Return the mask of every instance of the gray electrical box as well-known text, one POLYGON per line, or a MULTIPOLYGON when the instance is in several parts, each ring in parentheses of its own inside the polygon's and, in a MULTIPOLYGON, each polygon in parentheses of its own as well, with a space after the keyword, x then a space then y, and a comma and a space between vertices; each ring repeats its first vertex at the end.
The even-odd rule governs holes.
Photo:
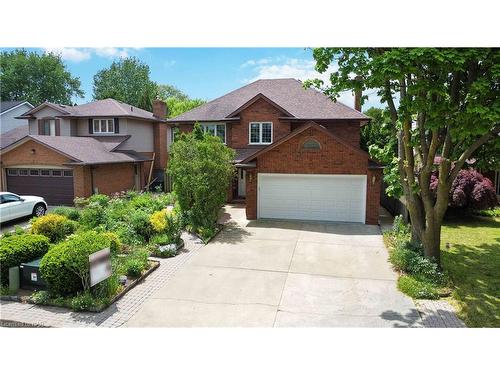
POLYGON ((27 263, 22 263, 19 268, 20 268, 20 284, 22 289, 37 290, 46 289, 46 283, 42 278, 39 269, 41 258, 40 258, 27 263))

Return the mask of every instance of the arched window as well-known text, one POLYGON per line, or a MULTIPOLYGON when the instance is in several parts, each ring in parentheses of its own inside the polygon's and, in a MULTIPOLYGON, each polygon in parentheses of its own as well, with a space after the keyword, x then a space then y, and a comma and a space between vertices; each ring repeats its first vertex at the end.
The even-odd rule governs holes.
POLYGON ((302 148, 305 150, 319 150, 321 147, 319 142, 314 139, 310 139, 303 143, 302 148))

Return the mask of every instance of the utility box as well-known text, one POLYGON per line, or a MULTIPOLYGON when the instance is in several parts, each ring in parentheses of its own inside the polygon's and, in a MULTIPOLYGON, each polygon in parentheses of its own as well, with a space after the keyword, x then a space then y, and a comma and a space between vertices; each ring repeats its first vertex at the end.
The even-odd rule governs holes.
POLYGON ((41 258, 40 258, 27 263, 22 263, 19 268, 20 268, 20 285, 22 289, 37 290, 46 289, 46 283, 42 278, 39 269, 41 258))

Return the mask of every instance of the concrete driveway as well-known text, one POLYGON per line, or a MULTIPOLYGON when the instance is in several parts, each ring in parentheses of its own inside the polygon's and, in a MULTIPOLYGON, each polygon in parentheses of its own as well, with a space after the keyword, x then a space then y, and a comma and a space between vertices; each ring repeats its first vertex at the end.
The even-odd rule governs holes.
POLYGON ((230 326, 247 327, 403 327, 420 325, 420 317, 411 299, 399 292, 396 287, 396 275, 391 269, 387 261, 387 255, 378 226, 371 226, 360 224, 291 222, 279 221, 248 221, 244 219, 244 208, 227 206, 225 216, 228 222, 224 230, 206 246, 200 249, 166 285, 148 299, 140 310, 128 321, 127 326, 152 327, 202 327, 211 326, 226 327, 230 326))

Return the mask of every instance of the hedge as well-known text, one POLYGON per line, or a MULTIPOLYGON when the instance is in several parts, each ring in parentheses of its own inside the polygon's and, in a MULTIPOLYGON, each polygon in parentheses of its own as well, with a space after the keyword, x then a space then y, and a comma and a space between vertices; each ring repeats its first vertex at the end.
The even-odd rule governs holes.
POLYGON ((8 269, 11 267, 18 266, 22 263, 31 261, 46 254, 49 249, 49 239, 43 235, 31 234, 21 234, 0 238, 0 263, 1 285, 7 285, 8 281, 8 269))
POLYGON ((51 213, 40 217, 33 220, 31 229, 32 233, 44 235, 49 238, 51 242, 56 242, 60 241, 70 234, 71 234, 75 231, 77 227, 77 223, 71 220, 64 216, 56 214, 51 213))
POLYGON ((40 266, 40 271, 42 276, 47 283, 50 292, 55 295, 69 295, 88 288, 89 278, 89 255, 97 251, 107 247, 114 248, 118 246, 111 235, 104 233, 98 233, 94 231, 88 231, 73 235, 66 240, 52 247, 42 259, 40 266))

